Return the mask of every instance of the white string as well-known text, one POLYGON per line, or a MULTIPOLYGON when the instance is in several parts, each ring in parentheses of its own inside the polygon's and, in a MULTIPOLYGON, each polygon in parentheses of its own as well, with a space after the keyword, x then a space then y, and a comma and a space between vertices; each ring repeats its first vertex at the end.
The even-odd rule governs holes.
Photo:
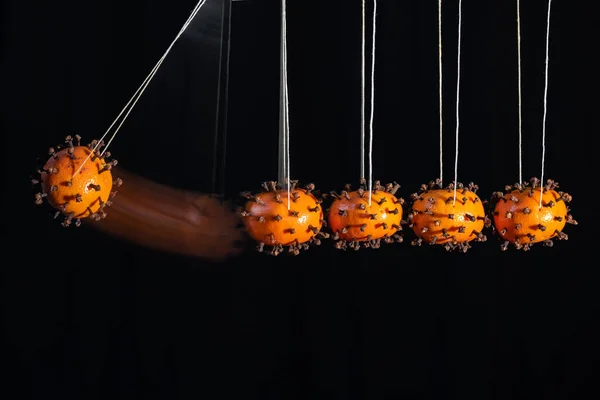
MULTIPOLYGON (((290 163, 290 129, 289 106, 289 95, 287 79, 287 70, 285 73, 285 94, 286 130, 286 138, 285 142, 286 152, 286 159, 287 167, 286 169, 288 174, 287 178, 288 184, 288 211, 291 207, 290 200, 291 195, 290 178, 291 180, 290 163)), ((285 57, 286 63, 287 65, 287 46, 286 44, 285 57)))
POLYGON ((461 55, 461 39, 462 17, 462 0, 459 0, 459 9, 458 14, 459 18, 458 23, 458 35, 457 70, 457 79, 456 102, 456 126, 455 149, 454 179, 454 193, 453 206, 456 201, 457 191, 458 169, 459 143, 459 109, 460 87, 460 77, 461 55))
POLYGON ((206 0, 200 0, 196 5, 187 20, 182 27, 165 52, 142 83, 106 131, 98 141, 94 148, 75 172, 72 177, 73 177, 82 169, 84 165, 94 153, 111 130, 124 113, 123 118, 115 130, 110 139, 100 154, 101 156, 105 153, 134 107, 137 103, 171 50, 177 41, 193 20, 199 11, 206 2, 206 0))
POLYGON ((442 77, 443 73, 442 66, 442 0, 438 0, 438 44, 439 52, 438 50, 439 70, 439 163, 440 173, 439 177, 440 181, 440 185, 442 185, 443 179, 443 116, 442 112, 443 100, 442 77))
POLYGON ((550 21, 551 9, 551 4, 552 0, 549 0, 548 3, 547 21, 546 38, 546 48, 545 71, 545 77, 544 100, 543 102, 544 106, 543 120, 542 135, 542 153, 541 170, 540 185, 542 185, 540 189, 540 209, 542 206, 543 197, 544 173, 546 147, 545 145, 546 133, 547 101, 548 83, 549 50, 550 21))
POLYGON ((361 143, 360 147, 361 151, 360 158, 360 180, 362 181, 365 177, 365 125, 366 127, 365 116, 366 94, 365 96, 366 80, 365 74, 366 68, 365 62, 366 56, 366 0, 362 0, 362 24, 361 47, 361 143))
POLYGON ((284 126, 282 127, 284 130, 283 134, 284 138, 284 158, 283 162, 286 173, 285 180, 287 191, 287 196, 288 200, 287 205, 289 211, 291 208, 291 195, 290 152, 290 148, 289 144, 290 138, 289 107, 288 78, 287 74, 288 70, 287 59, 287 19, 286 0, 282 0, 282 19, 281 23, 282 47, 282 83, 281 81, 283 95, 282 100, 284 103, 283 112, 284 126))
POLYGON ((376 26, 377 4, 377 0, 373 0, 372 42, 371 65, 371 79, 370 86, 371 84, 370 113, 369 142, 369 170, 368 189, 369 193, 368 204, 371 205, 372 197, 373 171, 373 133, 374 117, 375 95, 375 66, 376 44, 376 26))
POLYGON ((518 66, 518 150, 519 172, 519 176, 518 181, 520 185, 523 182, 522 175, 522 95, 521 62, 521 34, 520 11, 520 0, 517 0, 517 44, 518 66))

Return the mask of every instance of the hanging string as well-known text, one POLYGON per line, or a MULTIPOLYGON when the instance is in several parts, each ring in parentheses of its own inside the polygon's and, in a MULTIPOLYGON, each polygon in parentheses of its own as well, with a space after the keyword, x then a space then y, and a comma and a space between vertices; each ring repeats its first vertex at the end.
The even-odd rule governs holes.
POLYGON ((438 0, 438 55, 439 87, 439 161, 440 175, 439 173, 440 185, 444 184, 443 183, 443 112, 443 92, 442 85, 443 81, 442 56, 442 0, 438 0))
POLYGON ((206 0, 200 0, 196 5, 187 20, 182 27, 165 52, 142 83, 106 131, 101 137, 83 162, 75 172, 72 177, 79 173, 85 164, 95 152, 117 122, 123 115, 123 118, 115 130, 110 139, 100 154, 101 156, 105 153, 129 115, 156 74, 162 64, 170 52, 174 45, 193 20, 199 11, 206 2, 206 0))
POLYGON ((369 138, 369 167, 368 190, 369 192, 368 203, 370 207, 372 201, 373 171, 373 135, 375 99, 375 66, 376 44, 376 27, 377 5, 377 0, 373 0, 372 36, 371 68, 371 78, 370 87, 371 91, 370 104, 370 115, 369 138))
POLYGON ((548 81, 549 52, 550 19, 551 13, 551 4, 552 0, 549 0, 548 3, 547 19, 546 38, 546 47, 545 70, 545 77, 544 98, 543 102, 544 108, 543 116, 542 137, 542 153, 541 168, 540 185, 543 185, 540 189, 540 202, 539 206, 542 207, 543 196, 543 192, 544 172, 546 147, 545 143, 546 139, 546 129, 547 107, 548 81))
POLYGON ((366 0, 362 0, 362 23, 361 46, 361 142, 360 147, 361 151, 360 158, 360 181, 364 180, 365 176, 365 132, 366 126, 365 119, 366 96, 365 92, 366 86, 366 17, 366 0))
POLYGON ((458 165, 459 147, 459 125, 460 121, 459 116, 460 83, 461 52, 461 41, 462 19, 462 0, 459 0, 458 21, 458 41, 457 50, 457 79, 456 102, 456 125, 455 148, 454 178, 454 192, 453 205, 455 204, 457 195, 458 165))
POLYGON ((213 170, 212 176, 213 193, 219 193, 224 199, 226 189, 225 184, 227 159, 226 161, 227 148, 228 107, 231 42, 231 32, 232 6, 230 2, 223 1, 222 8, 222 16, 221 39, 219 62, 219 79, 217 91, 217 103, 215 123, 215 132, 213 146, 213 170), (220 181, 220 189, 218 186, 220 181))
POLYGON ((287 191, 288 205, 288 211, 291 207, 291 191, 290 168, 290 154, 289 137, 290 139, 288 82, 287 69, 288 71, 287 60, 287 19, 286 0, 282 0, 281 7, 281 44, 280 55, 281 59, 280 72, 280 121, 279 144, 279 154, 278 179, 282 185, 285 185, 287 191))
MULTIPOLYGON (((284 87, 285 101, 284 99, 285 106, 286 136, 286 160, 287 166, 286 168, 288 176, 286 181, 288 182, 287 188, 288 204, 288 211, 291 206, 291 184, 290 151, 290 131, 289 94, 288 77, 288 73, 287 40, 287 33, 286 38, 284 44, 284 60, 285 64, 284 73, 284 87)), ((285 24, 287 31, 287 21, 285 24)))
POLYGON ((520 11, 520 0, 517 0, 517 44, 518 66, 518 152, 519 172, 518 181, 520 185, 523 181, 522 176, 522 94, 521 61, 521 34, 520 11))

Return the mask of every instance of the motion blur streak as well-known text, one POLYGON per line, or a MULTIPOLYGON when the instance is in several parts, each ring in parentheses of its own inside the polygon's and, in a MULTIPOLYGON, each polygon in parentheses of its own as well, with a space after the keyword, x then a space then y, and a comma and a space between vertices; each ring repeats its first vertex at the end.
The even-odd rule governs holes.
POLYGON ((110 212, 105 219, 91 225, 104 232, 140 245, 163 251, 189 256, 220 261, 240 253, 244 233, 239 228, 239 220, 235 213, 225 204, 215 197, 208 194, 190 192, 160 184, 119 168, 114 171, 115 178, 120 178, 124 181, 110 208, 110 212))

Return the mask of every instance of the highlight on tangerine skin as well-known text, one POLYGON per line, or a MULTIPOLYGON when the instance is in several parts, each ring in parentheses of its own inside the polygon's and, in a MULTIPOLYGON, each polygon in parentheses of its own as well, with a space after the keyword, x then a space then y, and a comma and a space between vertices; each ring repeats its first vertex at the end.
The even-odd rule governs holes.
POLYGON ((105 210, 111 203, 111 198, 117 193, 112 191, 113 186, 120 186, 123 182, 119 179, 113 182, 111 168, 117 165, 117 160, 108 161, 109 153, 99 154, 103 144, 95 140, 87 146, 81 146, 81 136, 75 134, 75 137, 69 136, 65 137, 65 146, 50 148, 48 153, 50 157, 39 172, 40 179, 33 179, 32 184, 41 186, 41 192, 35 193, 35 204, 42 205, 45 199, 50 206, 56 210, 54 217, 56 218, 62 214, 65 218, 61 225, 67 227, 73 223, 77 226, 81 226, 81 220, 87 218, 98 220, 105 218, 107 214, 105 210))
POLYGON ((483 233, 484 228, 491 226, 491 221, 486 215, 482 199, 476 194, 478 186, 472 183, 465 187, 462 183, 457 183, 455 192, 453 182, 443 189, 439 179, 426 185, 422 185, 419 192, 411 195, 411 209, 408 215, 408 223, 417 237, 412 244, 420 247, 423 242, 433 245, 443 245, 445 249, 449 251, 456 250, 466 252, 470 247, 470 241, 482 242, 488 239, 483 233))
POLYGON ((502 241, 501 250, 505 251, 511 243, 518 250, 528 251, 534 243, 542 243, 546 246, 553 246, 554 243, 552 239, 567 240, 569 236, 562 231, 567 223, 577 225, 571 214, 568 204, 573 198, 567 193, 555 190, 559 187, 557 182, 549 179, 543 187, 538 178, 534 177, 528 182, 505 187, 506 193, 496 192, 492 195, 493 210, 492 214, 494 226, 502 241))
POLYGON ((369 201, 369 193, 366 183, 363 179, 358 189, 353 191, 349 183, 341 193, 331 192, 329 196, 334 199, 328 211, 328 225, 335 241, 335 247, 342 250, 351 249, 358 250, 362 247, 367 248, 380 248, 382 239, 385 243, 403 242, 403 238, 399 233, 402 229, 403 208, 404 200, 400 198, 396 198, 395 194, 400 187, 397 183, 389 184, 382 186, 379 181, 375 182, 369 201))
POLYGON ((262 184, 264 191, 257 194, 246 192, 241 194, 247 201, 243 208, 239 210, 239 215, 242 219, 248 234, 258 243, 257 250, 262 253, 266 246, 270 247, 270 255, 280 255, 286 247, 289 253, 297 255, 303 250, 307 250, 311 244, 319 245, 322 239, 329 238, 328 234, 320 232, 325 222, 321 202, 314 193, 315 188, 313 184, 309 184, 304 188, 300 188, 297 181, 291 181, 288 197, 288 189, 283 189, 276 181, 269 181, 262 184))

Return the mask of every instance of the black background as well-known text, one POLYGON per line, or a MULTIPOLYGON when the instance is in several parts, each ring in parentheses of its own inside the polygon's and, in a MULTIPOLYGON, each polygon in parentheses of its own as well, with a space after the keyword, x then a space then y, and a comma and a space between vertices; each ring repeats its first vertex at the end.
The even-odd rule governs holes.
MULTIPOLYGON (((597 18, 588 8, 589 2, 553 1, 548 104, 546 175, 575 197, 571 205, 579 226, 566 226, 570 240, 527 252, 501 251, 494 237, 465 254, 449 254, 438 248, 412 248, 409 240, 374 251, 339 252, 326 245, 296 257, 270 257, 249 251, 225 264, 212 264, 131 245, 86 227, 65 230, 33 206, 28 180, 39 156, 70 132, 89 138, 101 135, 154 65, 194 7, 195 1, 111 1, 7 2, 3 9, 2 85, 4 229, 2 269, 2 360, 9 369, 1 375, 6 399, 174 399, 178 398, 301 399, 579 399, 586 388, 597 393, 598 343, 598 264, 594 250, 598 220, 596 181, 596 83, 597 18)), ((292 177, 332 191, 358 179, 360 116, 360 1, 289 1, 288 8, 292 177)), ((173 51, 111 148, 123 168, 172 186, 205 192, 212 191, 213 141, 218 58, 219 7, 207 6, 173 51)), ((403 198, 438 174, 437 1, 379 1, 374 152, 374 178, 399 182, 403 198)), ((518 180, 516 32, 515 1, 464 1, 462 54, 459 180, 478 183, 482 199, 518 180)), ((228 197, 277 177, 279 66, 279 1, 253 0, 233 3, 226 170, 223 182, 228 197)), ((524 177, 539 176, 543 108, 546 1, 522 1, 524 177)), ((444 63, 445 178, 453 179, 457 1, 444 2, 444 63)))

